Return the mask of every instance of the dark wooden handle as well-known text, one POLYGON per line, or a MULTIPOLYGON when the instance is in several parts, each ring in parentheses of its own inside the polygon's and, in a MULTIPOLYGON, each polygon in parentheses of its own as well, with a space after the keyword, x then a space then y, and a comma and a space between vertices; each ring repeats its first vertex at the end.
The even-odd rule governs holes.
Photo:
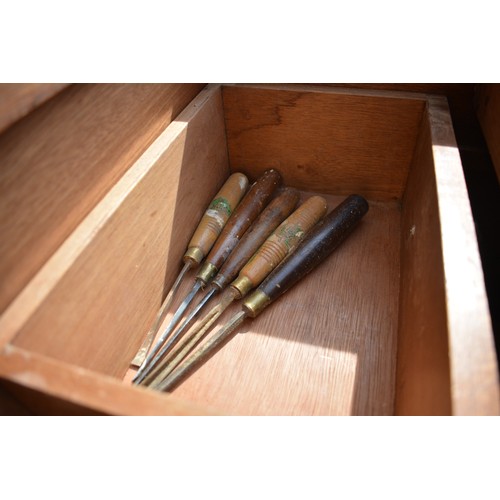
POLYGON ((325 199, 319 196, 313 196, 306 201, 285 220, 266 240, 240 272, 238 278, 231 284, 244 296, 252 288, 257 287, 276 266, 284 259, 286 255, 292 252, 305 235, 325 214, 327 210, 327 204, 325 199), (245 284, 240 286, 240 282, 245 284))
POLYGON ((297 206, 299 199, 299 195, 298 191, 292 188, 284 188, 268 205, 255 221, 232 252, 211 284, 220 290, 224 288, 237 276, 239 272, 246 263, 270 235, 292 212, 297 206))
MULTIPOLYGON (((268 305, 288 290, 327 258, 352 231, 368 210, 369 206, 366 200, 358 195, 351 195, 338 206, 312 229, 299 244, 293 253, 288 256, 262 283, 255 294, 264 294, 267 298, 264 307, 268 305)), ((263 309, 253 311, 251 307, 248 311, 251 316, 258 314, 263 309)), ((251 296, 244 302, 250 305, 256 301, 251 296)))
POLYGON ((233 173, 227 180, 214 198, 203 216, 188 245, 188 250, 184 256, 184 260, 195 260, 197 265, 207 255, 219 236, 229 218, 237 206, 247 190, 249 182, 247 177, 241 173, 233 173))
POLYGON ((224 262, 257 217, 262 211, 270 199, 281 182, 281 175, 275 170, 272 169, 264 172, 250 188, 248 192, 230 217, 220 235, 206 259, 206 262, 212 265, 217 270, 221 268, 224 262))

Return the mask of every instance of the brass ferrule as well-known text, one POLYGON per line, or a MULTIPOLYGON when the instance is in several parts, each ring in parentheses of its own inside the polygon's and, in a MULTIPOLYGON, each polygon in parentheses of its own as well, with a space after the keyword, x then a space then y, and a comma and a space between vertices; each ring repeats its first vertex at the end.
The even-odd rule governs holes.
POLYGON ((197 265, 199 265, 200 264, 204 257, 204 255, 202 251, 197 247, 191 247, 189 248, 188 248, 184 255, 183 260, 186 264, 189 260, 197 265))
POLYGON ((196 278, 201 280, 202 281, 206 284, 217 274, 218 269, 212 264, 208 262, 205 262, 201 268, 196 276, 196 278))
POLYGON ((237 290, 240 294, 241 298, 245 297, 252 288, 254 288, 253 284, 249 278, 245 276, 238 276, 231 284, 231 286, 237 290))
POLYGON ((243 303, 243 307, 250 317, 254 318, 270 303, 271 299, 266 294, 259 290, 255 290, 243 303))
POLYGON ((220 278, 220 274, 219 272, 218 278, 214 279, 211 284, 214 288, 215 286, 219 292, 225 287, 226 283, 226 281, 225 277, 220 278))

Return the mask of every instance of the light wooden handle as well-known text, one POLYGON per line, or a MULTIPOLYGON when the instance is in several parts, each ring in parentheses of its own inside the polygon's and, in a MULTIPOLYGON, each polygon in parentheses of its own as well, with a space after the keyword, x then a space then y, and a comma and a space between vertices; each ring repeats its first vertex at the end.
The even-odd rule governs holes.
POLYGON ((243 304, 243 308, 250 317, 255 317, 266 307, 301 280, 305 276, 322 263, 351 233, 369 209, 368 203, 362 196, 352 195, 347 198, 323 219, 313 227, 290 256, 279 265, 262 283, 254 293, 247 298, 243 304))
POLYGON ((248 177, 241 173, 233 173, 227 180, 214 198, 203 216, 188 245, 188 249, 184 257, 185 262, 191 261, 198 265, 211 249, 221 232, 231 214, 237 206, 247 190, 249 185, 248 177))
POLYGON ((276 170, 272 169, 267 171, 261 176, 257 180, 250 188, 225 225, 219 237, 213 246, 196 278, 203 280, 204 283, 208 283, 218 271, 254 221, 266 205, 281 182, 281 175, 276 170))
POLYGON ((239 291, 243 298, 250 290, 258 286, 266 277, 288 254, 292 252, 308 231, 326 214, 327 204, 324 198, 317 196, 313 196, 306 201, 285 220, 267 239, 240 272, 238 277, 231 285, 239 291))
POLYGON ((238 273, 253 255, 278 226, 291 214, 298 204, 299 199, 299 195, 298 191, 292 188, 284 188, 280 194, 272 201, 269 204, 256 220, 252 226, 245 234, 224 264, 214 280, 211 284, 221 290, 237 277, 238 273))

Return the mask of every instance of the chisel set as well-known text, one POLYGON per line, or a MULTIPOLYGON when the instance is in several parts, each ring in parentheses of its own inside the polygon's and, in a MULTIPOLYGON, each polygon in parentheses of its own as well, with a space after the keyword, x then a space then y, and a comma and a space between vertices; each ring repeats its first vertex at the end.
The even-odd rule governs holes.
POLYGON ((320 196, 312 196, 300 204, 299 192, 283 185, 281 175, 275 169, 264 172, 250 187, 248 178, 242 173, 233 173, 212 200, 193 234, 183 258, 183 267, 163 303, 152 326, 131 365, 140 367, 132 382, 161 391, 171 391, 225 343, 246 318, 254 318, 328 257, 350 233, 368 210, 368 203, 363 197, 355 194, 348 197, 328 214, 326 200, 320 196), (174 313, 170 322, 153 346, 154 341, 183 279, 189 270, 199 267, 191 290, 174 313), (233 302, 242 300, 240 310, 221 328, 205 340, 214 323, 233 302), (195 321, 213 298, 215 303, 199 322, 195 321), (184 315, 198 293, 203 295, 184 319, 184 315))

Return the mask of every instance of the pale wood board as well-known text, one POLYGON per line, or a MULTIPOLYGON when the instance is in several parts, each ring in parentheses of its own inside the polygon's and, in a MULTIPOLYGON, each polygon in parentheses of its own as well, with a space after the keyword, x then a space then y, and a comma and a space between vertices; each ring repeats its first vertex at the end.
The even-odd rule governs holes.
POLYGON ((428 110, 438 201, 448 324, 448 337, 451 380, 452 410, 454 415, 500 415, 499 375, 492 328, 475 230, 463 171, 446 100, 437 97, 429 99, 428 110))
POLYGON ((439 215, 429 120, 424 117, 403 201, 401 229, 401 275, 395 410, 396 415, 451 415, 451 396, 448 333, 439 215))
MULTIPOLYGON (((238 334, 214 356, 172 393, 181 399, 208 405, 225 413, 246 415, 393 415, 399 282, 399 232, 400 214, 399 205, 394 203, 370 202, 370 210, 356 230, 329 259, 257 318, 242 325, 238 334)), ((235 302, 219 319, 217 326, 221 325, 240 309, 241 302, 235 302)), ((327 196, 330 210, 343 200, 343 196, 327 196)), ((173 311, 191 285, 191 280, 180 292, 173 311)), ((124 379, 128 384, 136 370, 131 369, 124 379)), ((301 198, 305 199, 313 193, 303 193, 301 198)), ((172 314, 168 314, 164 324, 168 324, 172 314)))
POLYGON ((72 231, 136 160, 158 135, 203 87, 198 84, 147 84, 143 85, 119 84, 98 84, 94 85, 73 85, 5 131, 0 137, 0 314, 72 231))
POLYGON ((500 183, 500 83, 494 84, 479 84, 477 92, 477 114, 484 135, 487 143, 489 152, 497 175, 498 180, 500 183))
POLYGON ((359 191, 374 200, 390 200, 401 199, 425 102, 423 96, 403 97, 397 93, 367 91, 349 93, 344 90, 290 85, 283 88, 272 86, 243 86, 223 86, 223 98, 230 163, 233 170, 260 172, 272 167, 283 172, 285 181, 288 185, 308 190, 333 194, 347 194, 359 191))
POLYGON ((181 259, 191 235, 193 221, 199 220, 210 200, 229 175, 221 110, 220 88, 212 87, 203 91, 145 152, 71 235, 0 318, 0 336, 4 343, 16 335, 13 344, 82 367, 121 377, 139 346, 165 294, 181 267, 181 259))
POLYGON ((9 388, 34 414, 51 415, 88 415, 93 414, 126 415, 212 415, 218 413, 212 409, 180 400, 167 394, 151 394, 137 388, 127 387, 117 379, 46 357, 42 355, 12 346, 7 344, 0 354, 0 377, 9 380, 9 388))
POLYGON ((404 415, 499 415, 498 369, 481 266, 474 228, 463 172, 446 101, 442 98, 429 97, 428 110, 424 116, 404 199, 401 233, 401 260, 402 264, 396 395, 396 413, 404 415))
POLYGON ((36 108, 41 105, 68 86, 68 84, 54 83, 0 83, 0 132, 1 132, 36 108))

